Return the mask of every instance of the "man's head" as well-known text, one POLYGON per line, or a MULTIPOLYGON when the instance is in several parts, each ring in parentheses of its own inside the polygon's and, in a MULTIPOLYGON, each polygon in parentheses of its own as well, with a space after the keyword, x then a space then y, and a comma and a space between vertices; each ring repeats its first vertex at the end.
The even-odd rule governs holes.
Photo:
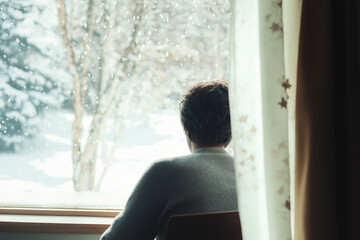
POLYGON ((183 99, 180 104, 180 110, 181 122, 189 140, 200 147, 226 147, 229 143, 231 139, 231 130, 229 106, 228 91, 228 86, 226 82, 222 81, 212 81, 210 82, 201 82, 191 88, 183 95, 183 99))

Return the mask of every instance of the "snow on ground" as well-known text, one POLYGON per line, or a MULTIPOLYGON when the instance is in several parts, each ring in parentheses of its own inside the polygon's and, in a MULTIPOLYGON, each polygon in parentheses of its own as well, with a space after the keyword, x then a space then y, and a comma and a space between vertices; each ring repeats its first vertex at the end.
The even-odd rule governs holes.
MULTIPOLYGON (((39 136, 30 141, 32 142, 15 153, 0 153, 0 187, 2 194, 0 201, 0 206, 31 206, 54 207, 98 207, 111 208, 123 206, 136 183, 147 168, 155 161, 175 156, 189 154, 177 111, 166 110, 146 115, 139 113, 130 113, 125 130, 116 153, 116 159, 105 177, 100 192, 73 192, 72 185, 71 142, 71 129, 73 114, 63 110, 49 110, 43 117, 39 136)), ((97 178, 100 174, 102 166, 100 161, 97 165, 97 178)), ((85 120, 88 124, 91 119, 86 116, 85 120)), ((112 127, 111 122, 107 122, 107 127, 112 127)))

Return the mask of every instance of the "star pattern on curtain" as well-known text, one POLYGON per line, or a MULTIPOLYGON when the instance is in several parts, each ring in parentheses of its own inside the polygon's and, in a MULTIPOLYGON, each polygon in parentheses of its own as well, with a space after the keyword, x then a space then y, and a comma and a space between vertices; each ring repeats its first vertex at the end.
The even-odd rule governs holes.
POLYGON ((282 97, 280 102, 277 103, 282 107, 280 108, 283 108, 287 109, 287 101, 283 98, 285 97, 282 97))

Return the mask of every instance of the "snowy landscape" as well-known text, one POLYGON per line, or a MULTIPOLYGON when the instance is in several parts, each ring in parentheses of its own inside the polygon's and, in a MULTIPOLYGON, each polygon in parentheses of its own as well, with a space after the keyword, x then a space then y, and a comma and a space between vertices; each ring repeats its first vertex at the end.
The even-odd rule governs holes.
POLYGON ((119 208, 123 206, 135 184, 151 163, 158 160, 189 153, 181 125, 178 110, 181 94, 190 86, 199 81, 218 79, 227 79, 229 66, 229 38, 230 2, 226 0, 211 1, 141 0, 107 1, 101 0, 0 0, 0 192, 0 206, 14 206, 119 208))
MULTIPOLYGON (((16 153, 0 153, 0 187, 2 194, 0 205, 17 205, 21 206, 32 205, 39 205, 43 207, 68 207, 72 206, 87 207, 99 207, 110 208, 123 206, 137 181, 152 162, 174 156, 184 155, 189 153, 178 115, 176 111, 165 111, 151 114, 145 117, 140 114, 133 113, 127 122, 128 126, 124 132, 116 154, 116 158, 105 178, 99 191, 81 193, 73 192, 71 154, 71 126, 74 115, 68 112, 51 110, 46 112, 41 124, 40 134, 25 147, 16 153), (30 196, 25 199, 21 196, 30 196)), ((101 171, 101 163, 97 167, 97 172, 101 171)), ((111 129, 111 124, 107 125, 111 129)))

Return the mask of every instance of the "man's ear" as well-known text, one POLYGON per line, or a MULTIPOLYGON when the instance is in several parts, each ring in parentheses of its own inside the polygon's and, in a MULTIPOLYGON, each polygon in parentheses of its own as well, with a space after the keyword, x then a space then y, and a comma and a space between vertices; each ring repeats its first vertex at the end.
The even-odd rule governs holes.
POLYGON ((185 131, 186 138, 187 138, 189 142, 193 142, 190 140, 189 133, 188 131, 187 131, 185 131))
POLYGON ((187 137, 188 136, 188 132, 184 127, 183 129, 184 133, 187 137))

